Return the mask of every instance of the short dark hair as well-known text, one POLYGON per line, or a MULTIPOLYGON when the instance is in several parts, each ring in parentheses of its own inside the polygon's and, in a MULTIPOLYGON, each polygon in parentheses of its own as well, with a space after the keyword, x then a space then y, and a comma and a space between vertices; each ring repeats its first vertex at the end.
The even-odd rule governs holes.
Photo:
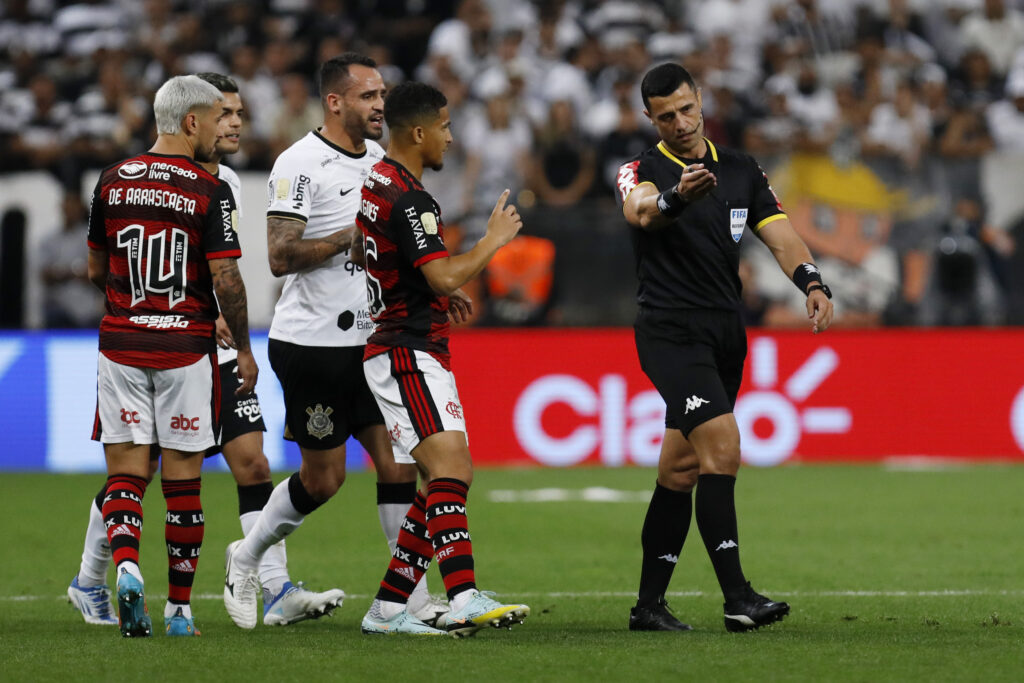
POLYGON ((318 80, 319 95, 322 99, 330 92, 339 86, 342 81, 348 77, 350 66, 355 64, 377 69, 377 62, 370 57, 354 52, 345 52, 326 61, 320 66, 318 80))
POLYGON ((437 117, 441 108, 447 105, 447 99, 443 93, 434 87, 424 83, 410 81, 398 85, 389 92, 384 103, 384 118, 390 129, 408 128, 418 124, 428 117, 432 119, 437 117))
POLYGON ((196 73, 199 78, 217 87, 221 92, 228 93, 238 93, 239 89, 237 83, 231 78, 223 74, 212 72, 196 73))
POLYGON ((683 67, 674 63, 666 63, 655 67, 648 71, 641 82, 641 93, 645 108, 650 109, 650 97, 664 97, 669 95, 679 88, 683 83, 688 84, 693 92, 697 90, 696 84, 690 73, 683 67))

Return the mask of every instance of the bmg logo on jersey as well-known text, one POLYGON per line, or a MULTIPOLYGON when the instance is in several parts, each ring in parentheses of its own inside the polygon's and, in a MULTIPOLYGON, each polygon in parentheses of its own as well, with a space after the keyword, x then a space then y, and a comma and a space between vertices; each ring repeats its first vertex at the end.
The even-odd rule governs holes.
POLYGON ((180 414, 179 416, 171 417, 170 426, 171 430, 190 431, 199 431, 200 418, 198 417, 190 418, 180 414))
POLYGON ((294 192, 293 195, 293 207, 296 211, 302 209, 305 199, 305 194, 308 190, 308 186, 311 181, 311 177, 301 174, 296 179, 294 192))

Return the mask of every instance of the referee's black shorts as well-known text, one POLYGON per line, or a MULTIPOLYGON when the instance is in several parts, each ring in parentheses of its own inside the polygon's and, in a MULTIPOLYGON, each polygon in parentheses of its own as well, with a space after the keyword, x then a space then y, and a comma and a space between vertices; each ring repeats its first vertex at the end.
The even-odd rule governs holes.
POLYGON ((344 444, 350 435, 357 433, 367 426, 385 423, 376 402, 367 384, 363 369, 363 346, 343 347, 322 347, 302 346, 270 338, 268 345, 269 361, 282 386, 285 406, 286 438, 293 440, 303 447, 318 450, 327 450, 344 444))
POLYGON ((709 309, 689 309, 671 310, 640 307, 634 326, 636 345, 641 366, 666 402, 666 428, 681 430, 685 437, 697 426, 715 417, 732 412, 740 386, 747 347, 745 330, 739 312, 709 309))
POLYGON ((220 422, 221 431, 216 445, 207 450, 206 458, 221 453, 223 445, 246 433, 267 431, 262 415, 260 403, 255 392, 247 396, 241 397, 236 395, 235 391, 241 383, 237 375, 238 364, 236 359, 219 364, 221 400, 220 422))

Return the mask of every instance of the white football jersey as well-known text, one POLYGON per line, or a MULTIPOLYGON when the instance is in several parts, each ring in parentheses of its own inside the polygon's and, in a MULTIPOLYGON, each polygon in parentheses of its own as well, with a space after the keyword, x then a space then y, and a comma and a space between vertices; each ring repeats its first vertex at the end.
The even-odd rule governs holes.
MULTIPOLYGON (((361 199, 361 189, 371 167, 384 157, 384 150, 375 142, 367 140, 364 154, 355 155, 329 142, 317 131, 312 131, 284 151, 275 162, 268 185, 269 199, 267 217, 290 218, 306 224, 302 238, 318 238, 355 225, 361 199)), ((349 260, 346 252, 333 257, 316 267, 286 276, 269 333, 270 338, 305 346, 339 347, 364 345, 374 326, 368 314, 364 271, 349 260)))
MULTIPOLYGON (((241 189, 241 182, 239 177, 236 172, 232 169, 222 164, 219 164, 217 175, 218 178, 226 183, 231 189, 235 202, 239 219, 242 218, 241 189)), ((218 345, 217 356, 218 354, 218 364, 223 364, 231 361, 237 359, 237 351, 234 349, 223 349, 218 345)), ((241 219, 237 224, 241 228, 241 219)))

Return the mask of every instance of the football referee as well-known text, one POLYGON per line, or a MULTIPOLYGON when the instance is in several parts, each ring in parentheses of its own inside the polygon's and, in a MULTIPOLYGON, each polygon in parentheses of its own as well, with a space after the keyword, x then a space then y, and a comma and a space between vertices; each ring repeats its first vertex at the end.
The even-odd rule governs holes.
POLYGON ((698 527, 724 596, 724 621, 728 631, 746 631, 781 620, 791 608, 755 592, 741 570, 734 490, 740 459, 740 436, 733 413, 747 348, 745 331, 741 320, 740 241, 747 226, 766 244, 785 273, 807 297, 806 308, 813 333, 825 331, 833 318, 831 295, 803 242, 794 230, 756 160, 745 154, 716 146, 704 136, 701 91, 685 68, 668 62, 651 69, 640 84, 646 114, 657 131, 661 142, 618 169, 617 188, 631 235, 639 284, 635 339, 641 366, 666 402, 666 431, 659 459, 658 478, 641 533, 643 556, 638 602, 630 612, 630 630, 690 630, 670 613, 664 596, 690 526, 691 510, 695 506, 698 527))

